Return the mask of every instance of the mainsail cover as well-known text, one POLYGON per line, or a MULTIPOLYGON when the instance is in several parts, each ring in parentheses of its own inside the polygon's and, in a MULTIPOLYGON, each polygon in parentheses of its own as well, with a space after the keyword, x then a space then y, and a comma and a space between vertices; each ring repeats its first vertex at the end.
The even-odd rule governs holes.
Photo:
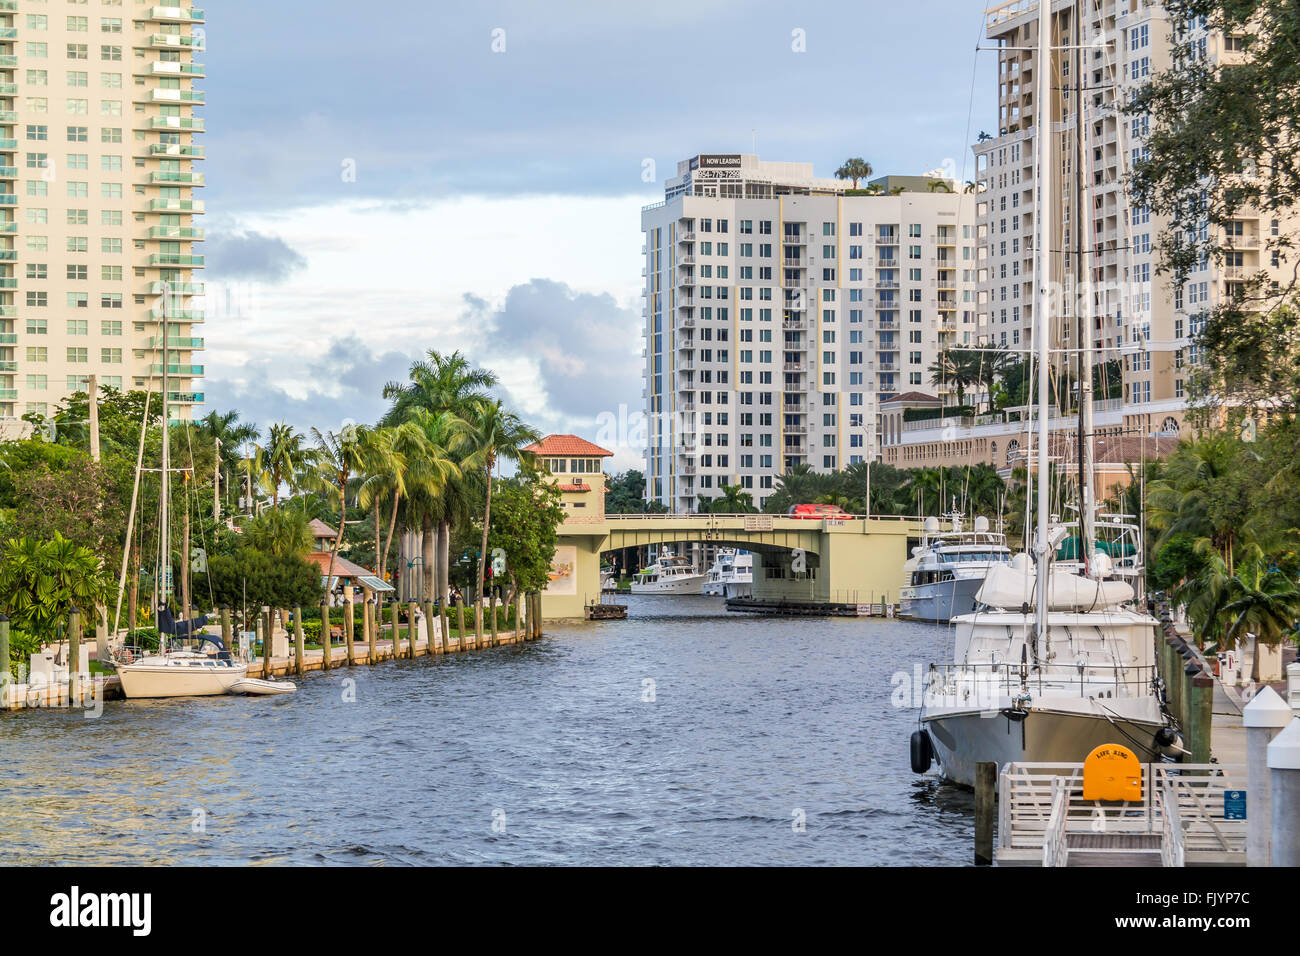
MULTIPOLYGON (((1134 590, 1128 583, 1121 581, 1100 581, 1068 573, 1051 573, 1049 585, 1049 611, 1088 611, 1115 607, 1134 599, 1134 590)), ((989 569, 975 600, 987 606, 1014 610, 1028 604, 1032 610, 1036 602, 1036 569, 994 564, 989 569)))
POLYGON ((207 626, 209 619, 206 614, 189 620, 177 620, 166 606, 159 606, 157 614, 157 623, 160 634, 168 634, 183 638, 200 637, 221 647, 225 646, 219 637, 203 633, 203 629, 207 626))

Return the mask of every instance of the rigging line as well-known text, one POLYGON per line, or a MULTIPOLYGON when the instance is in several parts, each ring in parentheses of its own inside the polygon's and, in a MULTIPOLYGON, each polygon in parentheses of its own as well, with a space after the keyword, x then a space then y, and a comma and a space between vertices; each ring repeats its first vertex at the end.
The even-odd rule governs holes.
MULTIPOLYGON (((196 507, 195 511, 199 532, 200 544, 205 555, 204 566, 205 577, 208 585, 210 602, 215 611, 215 599, 208 557, 207 543, 200 511, 196 507)), ((192 439, 193 425, 187 425, 187 444, 191 472, 196 473, 194 460, 192 439)), ((197 489, 191 489, 191 496, 197 500, 197 489)), ((191 556, 187 555, 183 559, 188 562, 191 556)), ((191 585, 191 602, 194 597, 191 585)), ((187 510, 190 506, 187 501, 187 510)))
POLYGON ((141 435, 138 449, 135 475, 124 546, 122 565, 119 576, 118 593, 115 612, 114 627, 115 636, 120 624, 121 607, 129 559, 132 533, 142 473, 141 469, 146 435, 151 392, 146 391, 146 399, 142 416, 141 435))

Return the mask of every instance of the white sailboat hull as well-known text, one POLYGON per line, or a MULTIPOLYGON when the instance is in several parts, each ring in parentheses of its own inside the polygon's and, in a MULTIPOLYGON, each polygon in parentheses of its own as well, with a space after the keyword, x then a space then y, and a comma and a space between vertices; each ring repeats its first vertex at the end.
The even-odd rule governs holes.
POLYGON ((1147 763, 1157 759, 1160 749, 1154 738, 1166 725, 1153 708, 1155 698, 1107 701, 1106 705, 1119 716, 1111 716, 1087 698, 1076 703, 1053 699, 1030 707, 1018 720, 1008 697, 1003 708, 976 709, 937 709, 924 713, 920 725, 928 735, 943 776, 961 785, 973 786, 977 762, 995 762, 1000 768, 1009 762, 1081 763, 1098 745, 1119 743, 1134 751, 1140 762, 1147 763))
POLYGON ((195 666, 171 663, 155 663, 147 659, 143 662, 118 666, 117 671, 125 696, 130 699, 212 696, 230 694, 232 686, 246 677, 247 664, 239 663, 195 666))

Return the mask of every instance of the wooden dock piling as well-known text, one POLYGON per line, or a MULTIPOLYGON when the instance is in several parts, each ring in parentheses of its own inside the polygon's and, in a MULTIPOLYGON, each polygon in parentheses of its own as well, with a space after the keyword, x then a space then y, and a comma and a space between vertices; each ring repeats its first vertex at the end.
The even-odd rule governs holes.
MULTIPOLYGON (((75 705, 78 699, 82 634, 82 616, 79 608, 73 606, 70 611, 69 618, 69 653, 68 666, 69 682, 68 686, 69 696, 69 703, 75 705)), ((4 666, 9 666, 7 657, 4 666)))
POLYGON ((474 629, 475 633, 474 642, 474 650, 479 649, 482 645, 484 629, 483 626, 483 607, 481 597, 475 601, 474 610, 474 629))
POLYGON ((408 603, 408 623, 407 627, 408 647, 408 657, 413 660, 416 656, 416 647, 417 633, 416 616, 417 604, 413 600, 408 603))
POLYGON ((489 606, 491 622, 490 630, 491 638, 490 647, 496 647, 500 645, 498 631, 498 613, 497 594, 493 590, 489 602, 489 606))
POLYGON ((10 670, 10 622, 8 616, 0 613, 0 709, 7 708, 9 687, 12 682, 10 670))
POLYGON ((345 646, 345 660, 349 667, 355 665, 355 604, 350 595, 345 600, 343 606, 343 613, 342 628, 345 646))
MULTIPOLYGON (((255 645, 260 644, 262 649, 263 663, 262 675, 264 679, 268 677, 270 672, 270 654, 269 642, 264 635, 264 620, 261 614, 257 613, 255 620, 255 645)), ((163 639, 160 633, 160 641, 163 639)))
POLYGON ((233 646, 232 641, 231 614, 229 606, 223 606, 220 610, 220 617, 221 637, 227 651, 231 650, 233 646))
POLYGON ((993 863, 995 800, 998 775, 998 765, 994 762, 978 762, 976 766, 975 785, 975 835, 974 862, 976 866, 987 866, 993 863))
POLYGON ((459 650, 465 650, 465 610, 462 597, 458 594, 456 598, 456 603, 458 627, 458 639, 457 646, 459 650))
POLYGON ((322 654, 322 663, 323 669, 328 670, 331 666, 332 650, 330 632, 331 628, 329 603, 327 598, 322 600, 320 612, 320 622, 322 654))
POLYGON ((368 656, 367 663, 372 664, 377 663, 377 641, 378 619, 377 605, 374 596, 367 599, 364 617, 366 633, 368 644, 368 656))
POLYGON ((300 605, 295 605, 294 612, 295 658, 295 674, 300 677, 305 674, 305 636, 302 618, 302 609, 300 605))

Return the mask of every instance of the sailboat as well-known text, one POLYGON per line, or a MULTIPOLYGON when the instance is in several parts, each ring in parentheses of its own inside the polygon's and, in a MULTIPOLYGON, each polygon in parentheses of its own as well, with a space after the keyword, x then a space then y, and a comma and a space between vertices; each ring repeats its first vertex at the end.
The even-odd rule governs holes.
MULTIPOLYGON (((159 640, 158 653, 148 654, 127 647, 119 648, 112 659, 127 698, 155 698, 209 696, 238 692, 234 687, 246 678, 247 664, 234 659, 218 636, 205 633, 206 616, 178 621, 169 610, 172 587, 170 534, 170 436, 168 359, 170 286, 164 281, 162 291, 161 341, 162 345, 162 413, 161 474, 159 504, 159 537, 154 578, 154 603, 159 640), (199 649, 206 643, 214 647, 214 653, 170 647, 172 640, 197 639, 199 649)), ((128 548, 134 522, 142 465, 149 405, 146 399, 127 534, 128 548)), ((124 552, 117 604, 119 618, 127 565, 124 552)))
MULTIPOLYGON (((990 567, 976 595, 976 610, 953 618, 953 663, 932 666, 925 681, 918 729, 911 737, 912 770, 924 773, 936 758, 944 777, 971 787, 979 762, 1081 762, 1097 746, 1116 742, 1133 750, 1141 762, 1153 761, 1177 739, 1161 707, 1155 657, 1158 622, 1134 605, 1134 585, 1112 574, 1113 562, 1095 547, 1095 507, 1092 501, 1091 404, 1089 373, 1080 375, 1080 564, 1052 566, 1070 529, 1049 519, 1049 304, 1052 141, 1047 105, 1050 101, 1051 0, 1040 0, 1036 98, 1039 196, 1034 322, 1037 359, 1037 518, 1032 557, 1024 552, 990 567)), ((1091 370, 1091 318, 1079 322, 1087 333, 1080 347, 1082 369, 1091 370)))

